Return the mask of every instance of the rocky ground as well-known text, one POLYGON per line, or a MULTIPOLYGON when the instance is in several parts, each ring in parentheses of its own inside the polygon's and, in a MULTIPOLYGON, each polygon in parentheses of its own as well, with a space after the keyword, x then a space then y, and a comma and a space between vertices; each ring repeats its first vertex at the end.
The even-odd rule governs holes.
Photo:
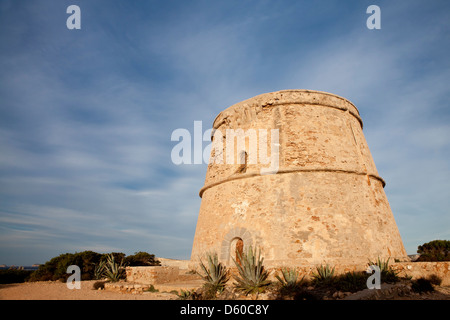
MULTIPOLYGON (((124 293, 106 290, 95 290, 93 285, 97 281, 81 281, 81 289, 68 289, 66 283, 55 281, 47 281, 45 282, 35 282, 12 284, 4 284, 0 285, 0 299, 3 300, 175 300, 179 298, 176 294, 167 292, 151 292, 145 291, 141 293, 124 293)), ((417 293, 412 290, 410 282, 401 282, 393 285, 383 284, 380 290, 371 290, 367 289, 355 293, 335 291, 333 292, 326 289, 315 289, 311 286, 304 289, 303 296, 297 297, 298 298, 325 300, 450 300, 450 287, 434 286, 434 291, 423 293, 417 293)), ((268 300, 280 298, 273 293, 266 293, 255 296, 241 296, 229 291, 217 298, 222 299, 259 299, 268 300)))

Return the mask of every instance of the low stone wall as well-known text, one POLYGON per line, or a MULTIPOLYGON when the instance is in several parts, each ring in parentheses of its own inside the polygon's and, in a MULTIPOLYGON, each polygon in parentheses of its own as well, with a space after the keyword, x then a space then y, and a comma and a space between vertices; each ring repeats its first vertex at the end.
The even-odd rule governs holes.
MULTIPOLYGON (((399 276, 411 276, 413 280, 422 277, 427 277, 433 274, 439 276, 442 280, 441 286, 450 286, 450 262, 396 262, 389 265, 395 270, 399 272, 399 276)), ((368 269, 368 264, 363 265, 342 265, 330 266, 335 268, 335 274, 339 274, 356 271, 364 271, 368 269)), ((313 273, 316 272, 316 265, 309 265, 307 266, 300 266, 296 268, 305 279, 311 278, 313 273)), ((281 267, 271 269, 271 278, 275 279, 275 275, 281 271, 281 267)))
POLYGON ((126 267, 126 274, 127 282, 130 282, 140 284, 160 284, 165 283, 174 282, 179 280, 179 268, 177 267, 150 266, 143 267, 126 267))
POLYGON ((402 276, 408 275, 415 279, 422 277, 427 277, 433 274, 439 276, 442 280, 441 286, 450 286, 450 262, 401 262, 392 264, 393 269, 399 271, 399 275, 402 276))
POLYGON ((177 266, 148 266, 144 267, 126 267, 126 276, 127 282, 139 284, 165 284, 169 283, 195 280, 202 279, 199 275, 191 273, 186 269, 181 269, 177 266))
MULTIPOLYGON (((173 266, 154 266, 150 267, 126 267, 127 282, 136 284, 153 285, 179 282, 202 279, 199 275, 190 273, 185 269, 173 266)), ((450 262, 398 262, 390 264, 393 269, 399 271, 399 276, 410 276, 414 279, 422 277, 427 277, 433 274, 439 276, 442 280, 442 286, 450 286, 450 262)), ((363 271, 367 270, 368 264, 360 265, 342 265, 330 266, 335 268, 335 274, 340 274, 355 271, 363 271)), ((316 272, 316 265, 297 266, 296 268, 305 279, 311 278, 313 273, 316 272)), ((275 275, 281 271, 281 268, 269 268, 270 272, 270 280, 276 281, 275 275)), ((237 274, 237 268, 230 268, 231 274, 237 274)))
POLYGON ((104 287, 106 291, 118 292, 122 293, 141 294, 145 292, 150 289, 151 285, 135 284, 126 283, 120 282, 113 282, 111 283, 105 283, 104 287))

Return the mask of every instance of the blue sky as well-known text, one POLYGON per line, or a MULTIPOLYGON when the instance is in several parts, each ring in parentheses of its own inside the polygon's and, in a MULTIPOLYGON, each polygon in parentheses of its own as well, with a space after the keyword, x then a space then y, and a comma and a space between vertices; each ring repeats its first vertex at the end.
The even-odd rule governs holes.
POLYGON ((44 262, 62 253, 88 250, 131 253, 145 251, 161 257, 189 259, 200 203, 198 192, 204 181, 207 165, 173 165, 170 155, 175 143, 170 139, 173 129, 184 128, 193 131, 194 120, 203 121, 205 131, 220 111, 235 103, 262 93, 286 89, 308 89, 331 92, 347 98, 357 106, 364 121, 364 132, 379 173, 387 182, 385 190, 408 254, 415 253, 418 245, 436 239, 450 239, 450 89, 450 9, 449 1, 273 1, 79 1, 14 1, 0 0, 0 263, 25 265, 44 262), (66 8, 73 3, 81 8, 81 30, 68 30, 66 8), (381 8, 381 30, 368 30, 366 8, 373 3, 381 8))

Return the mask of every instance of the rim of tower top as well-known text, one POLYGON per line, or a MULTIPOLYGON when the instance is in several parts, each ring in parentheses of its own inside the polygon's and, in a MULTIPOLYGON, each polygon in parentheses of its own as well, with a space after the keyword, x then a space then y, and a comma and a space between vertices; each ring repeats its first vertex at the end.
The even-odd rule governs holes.
POLYGON ((242 107, 246 105, 251 105, 258 101, 261 107, 267 107, 290 104, 314 104, 314 99, 308 101, 306 96, 301 96, 296 97, 296 100, 286 101, 281 100, 283 93, 298 93, 322 95, 333 97, 351 105, 354 110, 338 105, 328 105, 322 102, 317 104, 349 112, 352 115, 358 120, 363 129, 363 122, 358 109, 350 100, 339 95, 328 92, 308 89, 285 89, 276 91, 263 93, 236 103, 226 108, 217 114, 213 122, 213 129, 217 129, 222 123, 222 122, 217 123, 217 120, 226 113, 235 108, 242 107), (280 98, 276 96, 280 94, 280 98))

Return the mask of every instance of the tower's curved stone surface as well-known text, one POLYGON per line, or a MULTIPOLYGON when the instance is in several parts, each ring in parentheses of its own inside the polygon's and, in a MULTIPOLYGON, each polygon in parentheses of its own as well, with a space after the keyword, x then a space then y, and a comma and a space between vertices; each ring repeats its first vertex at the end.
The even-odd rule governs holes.
POLYGON ((348 100, 329 93, 306 90, 284 90, 277 92, 263 94, 236 104, 221 112, 214 121, 214 141, 204 187, 199 191, 202 199, 191 257, 192 262, 209 251, 217 252, 221 261, 231 265, 237 250, 250 244, 260 247, 268 266, 315 264, 319 263, 342 264, 368 263, 368 259, 385 258, 403 258, 407 256, 384 190, 384 180, 379 176, 362 131, 363 123, 355 106, 348 100), (268 154, 275 155, 278 146, 277 168, 269 175, 262 171, 269 167, 269 163, 261 163, 259 154, 266 145, 268 154), (230 130, 242 129, 247 135, 245 143, 240 145, 236 142, 232 150, 228 143, 231 138, 230 130), (226 154, 232 154, 235 164, 227 162, 226 154), (256 133, 257 143, 253 142, 251 133, 256 133), (263 142, 263 132, 267 132, 267 142, 263 142), (270 132, 276 132, 278 136, 272 136, 270 132), (243 159, 241 164, 237 163, 238 159, 243 159))

